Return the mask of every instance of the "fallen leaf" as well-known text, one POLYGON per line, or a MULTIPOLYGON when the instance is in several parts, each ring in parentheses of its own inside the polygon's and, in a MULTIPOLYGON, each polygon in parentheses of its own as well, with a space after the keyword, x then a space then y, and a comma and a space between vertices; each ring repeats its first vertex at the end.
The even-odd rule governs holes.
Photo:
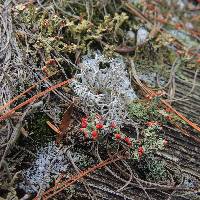
POLYGON ((73 110, 74 103, 73 101, 64 113, 62 118, 61 123, 59 127, 59 129, 60 133, 56 139, 56 143, 59 144, 60 144, 60 143, 65 135, 68 128, 71 122, 72 117, 71 117, 73 110))
POLYGON ((72 118, 71 116, 73 111, 74 103, 72 102, 65 112, 62 118, 61 123, 59 127, 59 129, 62 133, 63 134, 65 133, 70 124, 72 118))
POLYGON ((56 143, 59 144, 60 144, 61 141, 66 133, 66 131, 69 126, 71 122, 71 117, 73 109, 74 103, 73 101, 64 113, 59 128, 58 128, 49 121, 46 122, 49 127, 57 133, 56 143))

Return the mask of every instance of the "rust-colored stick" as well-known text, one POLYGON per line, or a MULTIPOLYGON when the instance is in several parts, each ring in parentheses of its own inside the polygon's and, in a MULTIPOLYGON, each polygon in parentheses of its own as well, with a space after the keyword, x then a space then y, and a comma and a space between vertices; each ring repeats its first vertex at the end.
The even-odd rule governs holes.
POLYGON ((69 83, 71 79, 64 81, 48 88, 42 92, 39 93, 30 98, 22 103, 18 105, 14 108, 10 110, 1 116, 0 117, 0 122, 6 119, 11 116, 11 115, 15 113, 15 111, 28 104, 35 101, 37 99, 43 96, 49 92, 63 86, 64 85, 69 83))
POLYGON ((55 132, 59 135, 61 135, 62 134, 60 130, 54 125, 49 121, 46 122, 49 127, 55 132))
POLYGON ((12 99, 6 103, 2 106, 0 107, 0 111, 4 109, 8 106, 15 102, 17 100, 24 95, 30 91, 40 83, 47 80, 48 79, 57 73, 59 71, 57 71, 51 75, 44 78, 35 83, 30 87, 17 96, 12 99))
POLYGON ((132 14, 137 16, 143 20, 144 21, 151 24, 153 23, 149 21, 147 17, 143 14, 130 3, 124 3, 125 7, 129 9, 129 10, 132 14))
MULTIPOLYGON (((177 115, 189 125, 193 128, 199 132, 200 132, 200 127, 199 127, 194 123, 188 119, 182 114, 174 109, 166 100, 162 99, 161 98, 161 102, 167 107, 174 113, 177 115)), ((143 91, 149 95, 154 96, 158 95, 151 89, 147 87, 136 77, 135 76, 136 83, 140 86, 143 91)))
POLYGON ((200 132, 200 127, 199 127, 188 119, 182 114, 175 110, 170 104, 166 102, 166 100, 161 99, 161 101, 166 107, 171 108, 169 109, 177 115, 183 120, 196 130, 199 132, 200 132))
MULTIPOLYGON (((42 198, 44 200, 46 200, 54 196, 77 181, 98 169, 99 169, 106 166, 107 165, 117 161, 118 160, 125 158, 123 157, 119 157, 115 158, 114 155, 112 158, 108 158, 108 159, 103 161, 96 165, 84 171, 82 171, 78 174, 73 176, 67 180, 59 183, 55 184, 56 185, 45 192, 43 193, 42 198)), ((36 197, 32 200, 38 200, 38 197, 36 197)))
POLYGON ((172 122, 171 123, 175 125, 177 129, 178 128, 180 130, 183 135, 185 135, 190 138, 194 140, 195 142, 200 143, 200 141, 199 137, 196 137, 190 134, 176 123, 172 122))
MULTIPOLYGON (((200 127, 199 127, 194 123, 188 119, 182 114, 174 109, 166 100, 162 99, 161 98, 161 102, 167 107, 174 113, 177 115, 189 125, 193 128, 199 132, 200 132, 200 127)), ((145 87, 146 86, 142 85, 147 89, 145 91, 149 92, 147 93, 151 95, 156 95, 156 93, 150 89, 145 87)))

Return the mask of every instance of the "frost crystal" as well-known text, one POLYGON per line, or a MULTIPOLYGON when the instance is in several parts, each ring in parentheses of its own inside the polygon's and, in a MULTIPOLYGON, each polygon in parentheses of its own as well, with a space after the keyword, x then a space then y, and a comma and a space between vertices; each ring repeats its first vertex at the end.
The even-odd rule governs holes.
POLYGON ((80 65, 81 73, 77 74, 74 81, 70 85, 73 89, 75 93, 79 96, 85 109, 86 113, 97 112, 105 117, 109 121, 114 120, 120 125, 125 117, 127 116, 126 108, 128 103, 137 97, 134 91, 131 86, 131 83, 129 79, 128 74, 126 70, 126 65, 121 57, 113 58, 108 58, 98 52, 96 52, 94 56, 90 55, 84 56, 80 65))

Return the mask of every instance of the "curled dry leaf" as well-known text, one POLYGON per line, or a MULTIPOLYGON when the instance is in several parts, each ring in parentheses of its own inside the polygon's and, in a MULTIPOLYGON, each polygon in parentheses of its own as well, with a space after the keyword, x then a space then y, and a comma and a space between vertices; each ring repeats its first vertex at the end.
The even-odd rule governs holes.
POLYGON ((62 118, 61 123, 59 127, 60 134, 59 134, 57 138, 56 142, 58 145, 66 134, 66 132, 70 124, 72 119, 72 115, 74 104, 74 103, 73 101, 64 113, 63 117, 62 118))
POLYGON ((74 105, 74 103, 72 102, 65 112, 64 113, 64 114, 62 118, 61 123, 59 127, 60 131, 64 134, 69 126, 72 118, 71 117, 74 105))
POLYGON ((57 133, 56 143, 59 144, 60 144, 61 141, 65 135, 68 128, 71 122, 72 117, 71 116, 73 111, 74 103, 73 101, 64 113, 63 117, 62 118, 61 123, 59 127, 60 128, 58 128, 50 122, 48 121, 46 122, 49 127, 57 133))

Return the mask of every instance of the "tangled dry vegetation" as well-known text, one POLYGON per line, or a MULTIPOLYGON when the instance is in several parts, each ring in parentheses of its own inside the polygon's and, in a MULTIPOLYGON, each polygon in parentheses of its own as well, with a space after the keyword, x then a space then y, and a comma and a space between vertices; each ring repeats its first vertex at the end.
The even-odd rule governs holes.
POLYGON ((200 187, 200 131, 199 122, 200 77, 199 73, 200 53, 199 45, 200 37, 199 29, 200 25, 199 13, 200 7, 198 0, 155 1, 141 0, 87 0, 31 0, 27 1, 1 0, 0 5, 0 142, 0 199, 7 199, 131 199, 199 199, 200 187))

